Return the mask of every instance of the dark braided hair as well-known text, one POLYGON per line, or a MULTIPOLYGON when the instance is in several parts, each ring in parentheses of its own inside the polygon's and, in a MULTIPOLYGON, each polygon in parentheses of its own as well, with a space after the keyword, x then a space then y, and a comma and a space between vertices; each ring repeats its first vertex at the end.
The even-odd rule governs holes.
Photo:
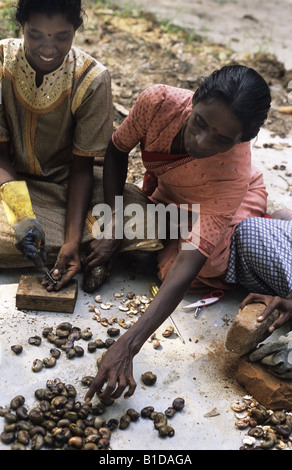
POLYGON ((269 88, 264 78, 253 69, 242 65, 226 65, 219 70, 214 71, 211 75, 203 79, 193 98, 194 105, 200 101, 204 101, 208 102, 212 99, 219 99, 229 106, 234 115, 238 118, 243 127, 243 131, 242 142, 251 140, 256 137, 261 127, 264 123, 267 117, 271 103, 271 96, 269 88))
POLYGON ((45 14, 50 17, 55 14, 62 13, 67 15, 67 19, 73 26, 76 31, 83 23, 83 11, 81 3, 81 0, 18 0, 15 17, 17 22, 23 27, 25 23, 29 20, 30 15, 36 13, 41 13, 45 14))

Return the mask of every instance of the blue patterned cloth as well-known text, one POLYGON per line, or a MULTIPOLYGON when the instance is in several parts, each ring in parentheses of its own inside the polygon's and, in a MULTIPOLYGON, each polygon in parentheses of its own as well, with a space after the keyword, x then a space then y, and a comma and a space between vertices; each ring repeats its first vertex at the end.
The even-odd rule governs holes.
POLYGON ((231 251, 226 279, 228 283, 240 284, 251 292, 264 294, 277 295, 281 297, 286 297, 292 290, 292 221, 288 221, 276 219, 260 218, 248 218, 241 222, 237 227, 234 233, 231 246, 231 251))

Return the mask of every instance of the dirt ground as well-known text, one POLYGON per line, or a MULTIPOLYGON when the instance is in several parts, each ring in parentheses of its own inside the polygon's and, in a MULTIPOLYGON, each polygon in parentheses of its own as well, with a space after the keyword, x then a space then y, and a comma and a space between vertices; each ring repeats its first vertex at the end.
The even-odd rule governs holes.
MULTIPOLYGON (((183 29, 158 20, 155 16, 150 13, 135 9, 130 10, 98 6, 95 1, 88 1, 87 14, 84 31, 78 32, 76 39, 77 44, 99 60, 109 68, 112 78, 114 102, 118 115, 114 118, 117 124, 123 119, 128 109, 132 106, 138 95, 144 88, 154 83, 166 83, 170 85, 195 89, 201 76, 206 75, 226 64, 236 61, 255 68, 267 81, 272 89, 273 105, 266 127, 274 133, 281 136, 285 136, 291 131, 292 117, 277 112, 278 106, 288 104, 288 85, 292 77, 292 70, 286 70, 284 63, 278 59, 275 55, 259 51, 253 54, 245 53, 235 54, 233 50, 221 42, 215 43, 189 29, 183 29)), ((238 5, 233 2, 235 13, 238 5)), ((222 25, 219 17, 218 24, 222 25)), ((206 2, 198 2, 202 5, 206 2)), ((238 40, 244 40, 244 36, 238 40)), ((119 0, 118 4, 124 3, 119 0)))
POLYGON ((222 44, 228 47, 238 54, 245 53, 265 52, 275 54, 280 61, 284 63, 287 69, 292 69, 292 57, 291 53, 292 43, 291 32, 292 0, 286 0, 155 0, 148 0, 146 4, 144 0, 113 0, 118 5, 128 8, 144 9, 155 14, 160 21, 170 22, 188 29, 213 42, 222 44))

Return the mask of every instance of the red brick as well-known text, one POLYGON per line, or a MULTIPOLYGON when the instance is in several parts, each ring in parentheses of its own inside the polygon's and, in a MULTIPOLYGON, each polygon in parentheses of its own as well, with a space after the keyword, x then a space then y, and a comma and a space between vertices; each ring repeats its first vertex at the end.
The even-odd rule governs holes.
POLYGON ((250 363, 247 358, 239 357, 238 369, 236 375, 236 379, 239 384, 262 405, 271 410, 281 410, 292 411, 292 381, 290 380, 280 379, 272 375, 268 370, 267 366, 257 363, 250 363))
POLYGON ((278 311, 274 311, 268 318, 261 322, 256 320, 266 307, 263 303, 254 303, 246 306, 241 310, 239 310, 233 321, 227 334, 225 346, 228 350, 240 355, 241 356, 246 354, 256 348, 256 346, 270 335, 268 328, 274 322, 278 315, 278 311))

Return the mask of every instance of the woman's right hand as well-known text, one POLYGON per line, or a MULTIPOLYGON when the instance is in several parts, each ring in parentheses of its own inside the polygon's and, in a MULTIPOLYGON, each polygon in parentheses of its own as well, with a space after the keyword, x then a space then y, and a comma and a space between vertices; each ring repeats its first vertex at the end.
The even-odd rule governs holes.
POLYGON ((136 387, 136 383, 133 376, 133 359, 134 355, 131 351, 128 343, 124 335, 117 340, 107 351, 100 362, 98 372, 87 393, 86 392, 85 401, 90 401, 96 393, 100 400, 107 405, 112 403, 115 399, 119 398, 127 387, 129 388, 123 397, 128 398, 134 394, 136 387), (102 388, 107 381, 107 385, 103 391, 102 388))
POLYGON ((86 395, 85 399, 90 400, 96 392, 100 400, 109 402, 121 396, 127 387, 129 387, 124 396, 126 398, 132 396, 136 388, 136 383, 133 376, 133 359, 146 341, 172 313, 182 299, 191 282, 199 271, 207 258, 197 250, 181 250, 175 260, 168 272, 159 290, 146 310, 139 318, 107 351, 100 363, 98 372, 93 382, 86 395), (107 381, 107 384, 103 392, 102 388, 107 381))

